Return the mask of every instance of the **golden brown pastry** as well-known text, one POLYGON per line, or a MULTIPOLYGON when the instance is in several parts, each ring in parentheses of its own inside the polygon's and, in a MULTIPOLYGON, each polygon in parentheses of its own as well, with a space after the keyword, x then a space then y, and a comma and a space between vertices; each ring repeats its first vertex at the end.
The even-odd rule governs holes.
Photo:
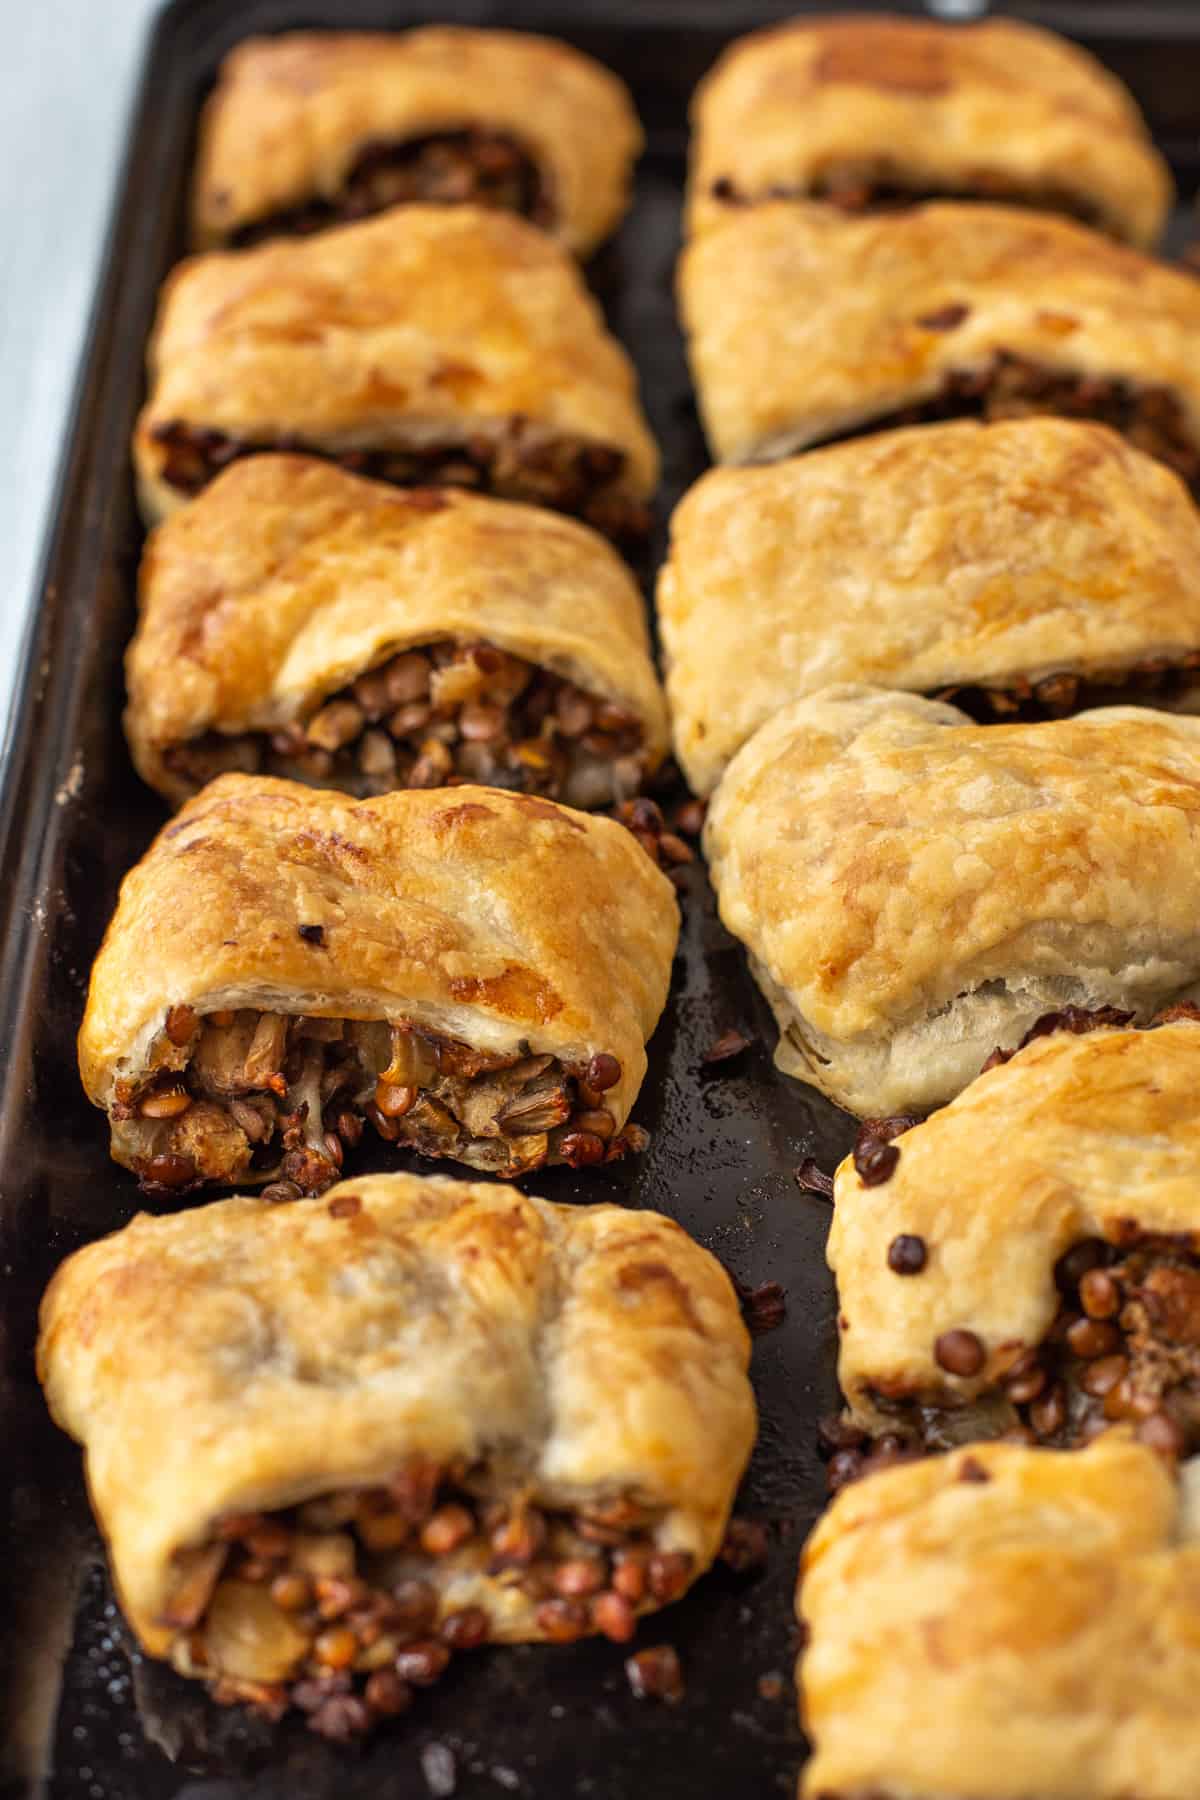
POLYGON ((230 460, 264 449, 302 450, 403 486, 447 482, 576 513, 614 537, 635 537, 646 528, 645 506, 657 479, 657 451, 639 407, 634 373, 568 255, 536 228, 508 215, 473 207, 409 206, 308 239, 194 257, 177 266, 164 286, 149 351, 150 395, 136 425, 134 453, 144 514, 152 523, 198 491, 230 460))
POLYGON ((358 802, 281 780, 230 774, 213 781, 168 824, 126 879, 94 968, 78 1046, 87 1096, 110 1115, 113 1159, 136 1171, 148 1192, 181 1191, 206 1183, 267 1182, 284 1198, 328 1187, 368 1121, 384 1140, 509 1176, 555 1161, 583 1165, 614 1158, 646 1136, 626 1122, 646 1069, 645 1045, 665 1002, 679 924, 674 888, 624 826, 534 797, 467 785, 440 791, 405 790, 358 802))
POLYGON ((784 707, 751 738, 730 764, 709 809, 704 840, 722 919, 749 950, 751 967, 780 1024, 776 1063, 862 1117, 925 1111, 961 1091, 995 1047, 1011 1049, 1042 1014, 1068 1006, 1125 1008, 1143 1019, 1200 988, 1200 719, 1114 706, 1051 722, 980 727, 952 706, 865 687, 840 687, 784 707))
POLYGON ((714 459, 725 462, 764 461, 852 432, 961 416, 1003 417, 1032 413, 1076 415, 1112 425, 1192 482, 1200 481, 1200 380, 1193 348, 1200 328, 1200 286, 1192 276, 1122 247, 1070 220, 989 205, 929 204, 892 216, 848 218, 820 205, 775 203, 745 211, 688 246, 681 264, 680 297, 701 409, 714 459))
POLYGON ((653 1212, 547 1204, 510 1188, 396 1174, 342 1183, 321 1201, 278 1206, 243 1197, 131 1225, 68 1259, 43 1298, 38 1366, 54 1419, 85 1446, 89 1488, 126 1616, 147 1653, 209 1683, 219 1700, 246 1700, 277 1715, 293 1704, 328 1736, 355 1736, 440 1674, 454 1651, 487 1641, 569 1641, 595 1631, 624 1642, 640 1615, 680 1596, 714 1559, 756 1430, 747 1335, 728 1276, 677 1224, 653 1212))
POLYGON ((833 682, 862 681, 948 698, 983 720, 1052 717, 1112 698, 1191 709, 1200 687, 1200 516, 1179 478, 1105 428, 1078 421, 1032 418, 985 425, 967 420, 886 433, 761 467, 713 469, 690 490, 673 514, 670 557, 659 576, 658 605, 677 755, 695 791, 708 794, 739 747, 778 707, 833 682))
MULTIPOLYGON (((828 1253, 840 1293, 840 1378, 853 1427, 937 1446, 1022 1428, 1043 1444, 1074 1446, 1115 1420, 1130 1420, 1153 1447, 1176 1454, 1200 1448, 1200 1257, 1200 1008, 1144 1032, 1104 1023, 1106 1014, 1051 1014, 1026 1048, 978 1077, 954 1102, 880 1148, 870 1143, 838 1168, 828 1253)), ((834 1477, 854 1473, 853 1449, 834 1477)))
POLYGON ((895 16, 850 15, 801 18, 735 41, 698 88, 692 111, 695 136, 688 212, 693 231, 719 220, 735 207, 768 199, 813 197, 847 212, 893 209, 925 199, 950 197, 999 201, 1064 213, 1141 246, 1152 246, 1161 234, 1174 193, 1169 169, 1154 147, 1141 114, 1127 89, 1091 55, 1058 35, 1010 18, 955 25, 895 16))
POLYGON ((816 1800, 1129 1800, 1192 1800, 1200 1757, 1200 1720, 1194 1700, 1200 1665, 1199 1463, 1190 1464, 1178 1484, 1155 1453, 1116 1434, 1077 1454, 996 1444, 883 1472, 846 1490, 820 1522, 804 1549, 796 1608, 808 1639, 796 1673, 803 1721, 814 1750, 799 1791, 816 1800))
POLYGON ((198 248, 257 241, 270 235, 313 231, 404 202, 483 204, 522 214, 583 256, 615 228, 628 204, 631 170, 643 139, 627 88, 608 69, 560 41, 519 33, 441 26, 396 33, 292 33, 244 40, 226 57, 201 121, 192 226, 198 248))
POLYGON ((318 459, 266 454, 235 463, 153 534, 142 562, 140 623, 127 657, 127 733, 139 773, 175 803, 224 770, 263 771, 363 795, 461 778, 549 796, 586 807, 611 805, 633 794, 666 753, 667 716, 650 655, 642 598, 624 563, 601 537, 558 514, 447 489, 400 490, 355 477, 318 459))

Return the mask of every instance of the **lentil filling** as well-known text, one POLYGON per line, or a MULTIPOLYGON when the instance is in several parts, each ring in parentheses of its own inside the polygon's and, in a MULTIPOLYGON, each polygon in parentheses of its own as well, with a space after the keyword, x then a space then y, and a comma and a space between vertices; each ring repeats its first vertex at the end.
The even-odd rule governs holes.
MULTIPOLYGON (((896 1417, 896 1430, 872 1439, 850 1422, 825 1426, 832 1488, 901 1460, 986 1437, 1054 1448, 1079 1448, 1115 1422, 1130 1422, 1141 1440, 1173 1458, 1200 1450, 1200 1257, 1190 1241, 1139 1232, 1131 1225, 1120 1243, 1084 1238, 1058 1260, 1054 1273, 1060 1297, 1057 1314, 1044 1339, 1036 1346, 1013 1345, 998 1385, 960 1407, 892 1394, 873 1393, 874 1404, 896 1417)), ((950 1374, 969 1377, 982 1368, 986 1353, 981 1340, 965 1326, 941 1334, 934 1346, 935 1361, 950 1374)))
MULTIPOLYGON (((384 1141, 512 1178, 554 1160, 577 1167, 613 1161, 648 1141, 636 1124, 619 1129, 603 1097, 622 1077, 618 1060, 605 1052, 570 1067, 549 1054, 491 1053, 407 1023, 398 1024, 240 1010, 199 1014, 186 1005, 170 1009, 151 1054, 152 1072, 139 1082, 120 1083, 110 1110, 116 1140, 148 1193, 184 1192, 202 1183, 265 1182, 264 1197, 280 1200, 321 1193, 339 1178, 346 1150, 359 1144, 367 1121, 384 1141)), ((300 934, 319 946, 322 927, 305 927, 300 934)))
POLYGON ((287 433, 278 433, 266 441, 252 441, 175 419, 153 427, 151 436, 167 451, 160 475, 170 487, 189 497, 199 492, 219 471, 240 458, 265 451, 285 451, 322 458, 354 473, 402 487, 446 486, 469 489, 505 499, 543 506, 580 518, 617 542, 639 543, 650 532, 650 510, 620 486, 627 458, 619 448, 566 434, 546 435, 520 415, 512 416, 498 437, 476 436, 388 449, 334 451, 287 433))
POLYGON ((197 789, 223 771, 267 773, 367 797, 400 788, 429 788, 468 782, 545 796, 585 809, 615 805, 637 793, 646 772, 642 729, 635 715, 614 703, 589 694, 564 677, 486 644, 446 641, 399 653, 329 697, 305 724, 298 721, 275 732, 208 733, 165 750, 166 767, 197 789))
POLYGON ((485 1581, 513 1591, 533 1607, 537 1630, 551 1642, 566 1643, 596 1632, 623 1644, 633 1635, 638 1614, 679 1598, 693 1578, 692 1554, 657 1548, 656 1534, 663 1513, 627 1494, 605 1494, 576 1504, 542 1504, 523 1486, 484 1465, 442 1467, 414 1457, 388 1483, 337 1491, 284 1510, 217 1518, 206 1543, 175 1554, 175 1584, 163 1622, 177 1630, 170 1658, 180 1672, 205 1679, 218 1703, 248 1705, 274 1719, 296 1707, 314 1731, 339 1741, 360 1737, 382 1718, 406 1712, 417 1688, 435 1684, 455 1653, 505 1635, 502 1605, 497 1618, 470 1597, 486 1597, 485 1581))
POLYGON ((965 174, 959 184, 929 185, 886 156, 827 163, 808 185, 777 183, 750 199, 728 178, 713 183, 713 197, 728 204, 744 205, 773 200, 820 200, 848 214, 861 216, 908 209, 933 202, 978 202, 1016 207, 1070 217, 1095 229, 1106 229, 1109 223, 1101 209, 1074 191, 1050 183, 1032 184, 994 170, 981 169, 965 174))
MULTIPOLYGON (((1138 448, 1175 470, 1196 494, 1200 494, 1200 446, 1189 430, 1179 398, 1163 385, 1139 385, 1118 377, 1102 378, 1050 367, 1001 349, 981 369, 949 371, 939 392, 923 401, 876 418, 837 436, 844 439, 916 424, 966 417, 990 420, 1045 415, 1090 419, 1112 427, 1138 448)), ((926 321, 930 330, 951 330, 967 316, 967 307, 949 306, 926 321)))
POLYGON ((936 691, 930 698, 951 702, 979 723, 1004 722, 1034 722, 1064 717, 1074 712, 1105 705, 1136 704, 1191 710, 1200 696, 1200 649, 1176 659, 1148 658, 1132 666, 1089 675, 1065 670, 1051 673, 1035 681, 1018 676, 1001 685, 950 686, 936 691))
POLYGON ((537 165, 523 146, 506 133, 476 128, 393 142, 379 140, 367 143, 351 166, 339 193, 331 199, 316 198, 296 208, 275 213, 241 227, 231 241, 240 249, 279 235, 307 235, 335 225, 362 219, 398 204, 471 204, 515 213, 546 229, 553 228, 556 213, 537 165))

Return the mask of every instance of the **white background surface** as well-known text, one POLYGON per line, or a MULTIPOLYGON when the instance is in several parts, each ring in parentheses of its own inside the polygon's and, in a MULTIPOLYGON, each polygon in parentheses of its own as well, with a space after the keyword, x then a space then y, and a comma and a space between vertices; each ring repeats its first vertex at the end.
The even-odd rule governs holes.
POLYGON ((66 421, 118 172, 123 136, 145 38, 158 0, 0 0, 0 211, 6 255, 0 281, 0 416, 6 422, 0 486, 0 725, 6 722, 25 619, 32 593, 66 421))

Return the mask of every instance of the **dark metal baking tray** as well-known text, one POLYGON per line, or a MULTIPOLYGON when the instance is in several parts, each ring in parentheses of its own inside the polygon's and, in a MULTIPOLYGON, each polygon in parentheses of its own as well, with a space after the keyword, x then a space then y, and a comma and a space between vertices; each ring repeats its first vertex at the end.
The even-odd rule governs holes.
MULTIPOLYGON (((608 1171, 553 1172, 529 1185, 556 1200, 615 1199, 672 1213, 747 1285, 775 1279, 787 1288, 787 1321, 754 1348, 761 1429, 741 1508, 772 1523, 769 1568, 748 1579, 719 1568, 680 1605, 643 1623, 638 1642, 673 1641, 686 1669, 687 1698, 674 1709, 633 1699, 614 1644, 511 1649, 465 1656, 397 1729, 347 1753, 296 1727, 249 1724, 133 1654, 111 1597, 74 1450, 48 1423, 31 1368, 37 1300, 55 1264, 80 1243, 122 1225, 138 1207, 132 1181, 107 1161, 105 1122, 81 1096, 73 1048, 90 964, 122 876, 162 820, 159 803, 134 778, 120 733, 121 653, 130 632, 140 535, 126 455, 157 284, 181 248, 183 201, 198 105, 223 52, 248 32, 303 26, 398 27, 436 17, 552 31, 598 56, 630 81, 650 136, 630 220, 589 272, 615 327, 633 353, 666 462, 659 521, 705 462, 671 302, 689 92, 729 37, 804 7, 719 0, 518 0, 414 6, 362 0, 178 0, 161 15, 151 40, 63 464, 42 582, 24 656, 0 824, 0 1488, 0 1798, 10 1800, 422 1800, 452 1762, 456 1795, 540 1800, 701 1800, 791 1792, 803 1752, 792 1695, 792 1590, 798 1544, 825 1497, 814 1427, 833 1402, 833 1290, 824 1265, 825 1205, 797 1189, 792 1170, 808 1154, 830 1169, 853 1137, 849 1119, 771 1067, 772 1025, 737 948, 719 926, 701 869, 691 870, 672 990, 636 1115, 654 1134, 646 1156, 608 1171), (754 1038, 740 1058, 706 1074, 700 1059, 717 1034, 734 1025, 754 1038)), ((1200 7, 1064 5, 1013 9, 1082 38, 1135 88, 1190 200, 1200 176, 1200 7)))

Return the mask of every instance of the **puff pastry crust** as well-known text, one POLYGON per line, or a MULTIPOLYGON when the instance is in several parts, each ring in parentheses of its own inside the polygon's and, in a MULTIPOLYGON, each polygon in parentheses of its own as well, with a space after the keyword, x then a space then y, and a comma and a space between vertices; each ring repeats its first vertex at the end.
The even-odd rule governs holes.
POLYGON ((481 445, 487 450, 514 439, 532 453, 565 437, 620 463, 609 484, 618 492, 645 501, 657 479, 657 451, 638 404, 634 372, 567 254, 535 228, 513 217, 480 209, 410 206, 304 240, 197 256, 179 264, 165 283, 149 350, 150 396, 136 424, 134 454, 144 512, 151 523, 181 504, 188 494, 167 478, 170 427, 220 434, 223 448, 301 448, 327 456, 481 445))
POLYGON ((776 1063, 863 1117, 927 1110, 962 1089, 997 1045, 1010 1050, 1039 1017, 1063 1006, 1128 1008, 1143 1020, 1169 1001, 1189 997, 1200 976, 1198 847, 1200 843, 1200 720, 1117 706, 1041 724, 979 727, 952 706, 870 688, 842 686, 783 707, 734 758, 710 806, 704 839, 723 922, 742 942, 781 1027, 776 1063))
MULTIPOLYGON (((483 1500, 576 1514, 631 1500, 641 1519, 635 1538, 685 1574, 678 1591, 713 1561, 756 1430, 747 1335, 728 1276, 677 1224, 653 1212, 551 1204, 503 1186, 394 1174, 345 1182, 322 1201, 276 1207, 242 1196, 165 1217, 138 1216, 123 1230, 74 1254, 58 1271, 42 1303, 38 1367, 54 1419, 85 1446, 89 1488, 125 1614, 147 1652, 183 1662, 180 1586, 191 1554, 210 1544, 225 1522, 387 1485, 414 1466, 451 1471, 476 1508, 483 1500)), ((424 1554, 414 1526, 382 1555, 358 1543, 358 1576, 418 1575, 436 1587, 438 1617, 481 1606, 493 1642, 549 1638, 538 1598, 475 1537, 448 1554, 424 1554)), ((242 1666, 223 1667, 211 1632, 207 1678, 245 1678, 242 1666)), ((637 1612, 658 1604, 647 1590, 637 1612)))
MULTIPOLYGON (((1173 1389, 1200 1338, 1200 1276, 1193 1271, 1200 1238, 1200 1124, 1194 1104, 1200 1073, 1200 1023, 1181 1019, 1146 1030, 1100 1028, 1080 1037, 1062 1031, 1035 1039, 1008 1062, 981 1075, 952 1103, 894 1140, 899 1159, 885 1184, 868 1185, 848 1157, 837 1171, 828 1257, 837 1277, 842 1328, 839 1376, 855 1421, 875 1432, 919 1422, 914 1408, 948 1408, 940 1427, 971 1433, 971 1403, 986 1395, 997 1403, 975 1411, 974 1430, 999 1431, 1029 1422, 1003 1403, 1013 1367, 1035 1348, 1047 1377, 1030 1399, 1044 1398, 1056 1378, 1075 1386, 1097 1355, 1121 1356, 1152 1402, 1162 1396, 1188 1437, 1193 1427, 1173 1389), (1084 1327, 1080 1368, 1062 1331, 1052 1331, 1064 1302, 1078 1320, 1078 1272, 1059 1266, 1073 1252, 1085 1275, 1089 1267, 1105 1270, 1091 1331, 1084 1327), (1170 1273, 1143 1271, 1112 1293, 1117 1258, 1155 1239, 1170 1273), (1160 1333, 1152 1381, 1139 1364, 1137 1334, 1144 1323, 1127 1309, 1145 1306, 1148 1291, 1160 1333), (961 1368, 947 1368, 937 1349, 949 1333, 965 1331, 978 1343, 961 1368), (896 1271, 887 1249, 901 1236, 920 1240, 920 1269, 896 1271)), ((1047 1417, 1052 1436, 1078 1437, 1079 1395, 1072 1420, 1047 1417)))
POLYGON ((666 710, 652 663, 641 595, 621 558, 597 534, 557 514, 446 489, 405 491, 364 480, 315 459, 266 454, 236 463, 155 532, 142 559, 139 627, 127 655, 127 736, 142 777, 177 804, 199 785, 171 752, 216 732, 231 745, 243 734, 268 734, 311 721, 331 694, 401 653, 436 642, 485 643, 557 676, 630 715, 640 729, 639 762, 646 773, 660 763, 667 747, 666 710))
POLYGON ((1193 1694, 1200 1669, 1195 1621, 1200 1595, 1196 1462, 1177 1486, 1156 1454, 1118 1436, 1107 1436, 1082 1453, 1058 1453, 1009 1445, 988 1446, 882 1473, 847 1490, 822 1519, 804 1549, 797 1610, 810 1638, 797 1669, 802 1715, 815 1750, 801 1781, 801 1795, 858 1800, 1107 1800, 1186 1800, 1194 1792, 1200 1732, 1193 1694))
POLYGON ((392 34, 299 32, 243 41, 226 58, 201 123, 193 207, 193 236, 198 249, 218 248, 241 230, 316 200, 336 201, 357 159, 366 149, 481 127, 508 136, 528 152, 542 177, 550 210, 550 229, 573 253, 587 254, 616 227, 628 203, 632 167, 643 139, 627 88, 611 71, 562 42, 520 33, 440 26, 392 34))
MULTIPOLYGON (((537 798, 464 785, 451 790, 398 792, 359 802, 272 778, 226 775, 191 800, 127 876, 93 971, 78 1047, 83 1086, 112 1119, 114 1158, 146 1174, 148 1119, 156 1156, 199 1158, 186 1186, 205 1176, 206 1152, 194 1143, 197 1106, 176 1115, 144 1110, 146 1093, 175 1092, 182 1072, 202 1081, 206 1134, 213 1101, 226 1094, 276 1096, 285 1114, 296 1108, 305 1076, 286 1076, 283 1044, 264 1041, 245 1060, 258 1079, 235 1078, 206 1029, 247 1030, 256 1016, 403 1024, 457 1046, 452 1072, 469 1077, 478 1058, 493 1059, 503 1073, 551 1058, 567 1086, 547 1099, 552 1115, 574 1097, 593 1057, 606 1058, 602 1103, 619 1133, 645 1075, 645 1045, 665 1002, 679 923, 674 888, 624 826, 537 798)), ((503 1174, 546 1160, 531 1121, 529 1135, 471 1131, 456 1153, 503 1174)), ((388 1052, 364 1040, 354 1055, 368 1090, 384 1075, 388 1052)), ((249 1169, 250 1142, 235 1142, 210 1179, 239 1180, 249 1169)), ((413 1072, 391 1063, 391 1084, 430 1090, 434 1071, 413 1072)), ((314 1098, 307 1125, 320 1130, 314 1098)))
MULTIPOLYGON (((1065 711, 1078 704, 1083 680, 1114 685, 1137 664, 1177 665, 1200 646, 1200 516, 1179 479, 1108 429, 1078 421, 1032 418, 985 425, 965 420, 887 433, 762 467, 710 470, 683 499, 672 518, 670 555, 658 578, 658 609, 677 755, 695 791, 710 793, 737 748, 780 706, 833 682, 860 681, 924 693, 974 686, 998 695, 997 708, 1017 710, 1017 696, 1049 678, 1048 706, 1065 711)), ((1183 672, 1160 692, 1139 684, 1138 701, 1187 705, 1195 677, 1183 672)))
POLYGON ((726 217, 731 205, 783 195, 837 195, 851 182, 888 191, 1021 199, 1078 215, 1137 245, 1151 246, 1161 234, 1174 189, 1129 91, 1097 60, 1063 38, 1018 20, 1000 19, 950 26, 919 19, 854 15, 807 18, 737 40, 700 85, 693 104, 694 151, 689 200, 689 221, 694 231, 726 217))
MULTIPOLYGON (((725 462, 768 460, 938 400, 953 377, 968 389, 1003 354, 1065 378, 1120 383, 1133 392, 1151 389, 1159 416, 1169 402, 1178 408, 1193 450, 1200 441, 1200 384, 1192 349, 1200 322, 1200 286, 1191 278, 1068 220, 996 206, 930 203, 897 215, 848 218, 820 205, 774 203, 751 209, 688 245, 680 265, 680 299, 701 411, 714 459, 725 462)), ((1092 412, 1096 396, 1085 389, 1059 404, 1024 400, 1024 410, 1092 412)), ((967 393, 947 404, 961 413, 979 409, 980 396, 967 393)))

